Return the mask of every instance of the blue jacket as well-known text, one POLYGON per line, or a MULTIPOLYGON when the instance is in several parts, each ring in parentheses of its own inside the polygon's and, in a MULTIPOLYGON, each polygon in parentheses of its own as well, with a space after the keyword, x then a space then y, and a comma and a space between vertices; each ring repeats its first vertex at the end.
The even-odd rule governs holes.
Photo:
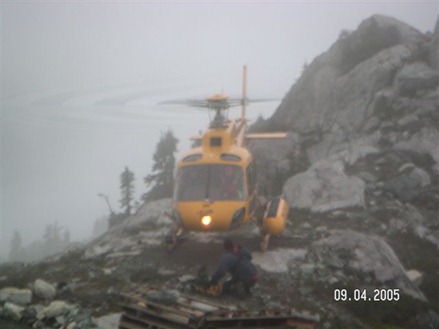
POLYGON ((225 254, 220 258, 219 262, 210 282, 211 284, 215 284, 229 272, 231 275, 233 281, 237 281, 248 282, 254 280, 257 274, 256 268, 251 262, 252 257, 249 251, 243 248, 239 248, 225 254))

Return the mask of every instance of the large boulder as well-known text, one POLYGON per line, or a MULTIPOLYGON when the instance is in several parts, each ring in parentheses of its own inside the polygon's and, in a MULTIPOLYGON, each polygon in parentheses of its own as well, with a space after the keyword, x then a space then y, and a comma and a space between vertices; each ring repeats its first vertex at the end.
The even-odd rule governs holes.
POLYGON ((65 312, 75 309, 75 306, 68 303, 64 301, 53 301, 45 308, 40 316, 41 317, 51 319, 49 318, 54 318, 61 315, 65 312))
POLYGON ((20 289, 13 287, 7 287, 0 290, 0 302, 9 302, 13 304, 24 305, 28 304, 31 302, 32 298, 32 291, 29 289, 20 289))
POLYGON ((44 299, 49 300, 54 298, 56 294, 56 288, 52 285, 41 279, 37 279, 34 283, 34 288, 33 290, 35 295, 39 297, 44 299))
POLYGON ((13 321, 17 321, 21 320, 22 316, 23 311, 24 313, 25 308, 21 306, 19 306, 9 302, 6 302, 3 309, 3 314, 0 314, 3 316, 8 319, 15 320, 13 321))
POLYGON ((364 181, 357 177, 353 176, 347 176, 344 171, 344 164, 341 160, 334 158, 321 160, 305 172, 292 177, 284 184, 284 194, 290 207, 309 209, 314 212, 323 212, 346 207, 364 206, 364 195, 365 185, 364 181))

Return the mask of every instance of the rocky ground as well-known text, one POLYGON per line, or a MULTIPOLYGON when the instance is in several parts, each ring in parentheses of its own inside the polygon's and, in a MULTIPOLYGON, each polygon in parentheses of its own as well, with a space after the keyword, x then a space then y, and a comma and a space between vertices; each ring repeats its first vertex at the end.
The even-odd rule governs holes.
MULTIPOLYGON (((293 211, 290 215, 290 223, 284 235, 272 239, 270 250, 264 253, 259 250, 258 230, 251 225, 231 234, 237 242, 250 249, 261 276, 251 298, 244 299, 232 296, 212 297, 216 302, 254 309, 292 307, 318 313, 321 318, 320 328, 412 328, 435 328, 439 322, 439 311, 437 279, 439 270, 438 246, 417 235, 431 233, 428 228, 412 223, 414 216, 407 216, 407 207, 391 197, 380 200, 388 207, 355 208, 316 215, 308 211, 293 211), (400 290, 400 300, 358 301, 335 301, 336 289, 345 289, 353 299, 354 289, 367 291, 367 297, 373 297, 375 289, 400 290), (407 217, 399 224, 392 224, 390 213, 407 217), (423 253, 423 262, 417 261, 416 255, 423 253)), ((79 247, 37 264, 7 266, 2 269, 2 287, 16 287, 28 291, 24 301, 9 301, 3 288, 0 295, 3 305, 0 311, 3 318, 14 319, 22 323, 30 323, 36 328, 66 326, 70 328, 89 328, 102 316, 119 312, 119 295, 147 285, 174 290, 182 289, 182 281, 196 274, 199 267, 204 264, 210 272, 214 270, 216 262, 223 252, 221 242, 224 234, 193 234, 187 237, 172 254, 168 254, 159 246, 169 224, 167 214, 171 200, 161 200, 144 206, 134 215, 87 246, 79 247), (10 306, 16 304, 19 309, 10 306)))

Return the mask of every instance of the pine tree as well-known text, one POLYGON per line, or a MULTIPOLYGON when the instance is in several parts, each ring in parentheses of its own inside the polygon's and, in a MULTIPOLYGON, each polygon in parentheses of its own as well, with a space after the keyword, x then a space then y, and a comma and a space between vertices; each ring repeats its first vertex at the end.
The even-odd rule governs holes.
POLYGON ((22 239, 20 233, 17 231, 15 231, 13 237, 11 241, 11 247, 10 251, 9 260, 13 262, 16 261, 20 261, 20 259, 22 255, 23 250, 22 245, 22 239))
POLYGON ((66 246, 70 244, 70 233, 69 229, 65 229, 64 233, 63 244, 66 246))
POLYGON ((52 255, 62 250, 63 246, 61 235, 62 228, 61 228, 57 222, 52 223, 54 224, 47 224, 45 228, 45 231, 43 235, 43 249, 44 247, 43 256, 45 256, 52 255))
POLYGON ((177 150, 177 145, 178 141, 169 129, 166 133, 162 135, 156 147, 156 150, 153 156, 154 163, 152 167, 152 173, 148 175, 144 178, 144 182, 150 189, 144 196, 145 201, 150 201, 173 196, 172 195, 173 185, 173 176, 175 165, 175 153, 177 150))
POLYGON ((126 166, 125 169, 120 176, 120 183, 121 195, 120 204, 122 208, 125 208, 125 215, 129 216, 131 213, 131 202, 133 201, 134 197, 134 173, 129 170, 126 166))

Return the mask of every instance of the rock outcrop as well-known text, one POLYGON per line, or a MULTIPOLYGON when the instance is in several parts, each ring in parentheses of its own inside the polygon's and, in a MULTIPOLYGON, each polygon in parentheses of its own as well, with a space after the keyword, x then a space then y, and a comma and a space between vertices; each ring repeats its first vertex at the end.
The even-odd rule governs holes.
POLYGON ((355 32, 341 34, 339 40, 331 47, 329 51, 318 57, 311 63, 284 99, 270 121, 274 126, 303 134, 318 131, 324 134, 344 133, 346 139, 364 132, 366 122, 383 109, 377 105, 383 105, 382 94, 386 92, 400 96, 420 92, 425 95, 437 88, 437 71, 429 65, 427 57, 423 52, 432 38, 421 33, 407 25, 389 17, 376 15, 362 22, 355 32))
MULTIPOLYGON (((285 183, 283 191, 292 207, 309 209, 314 212, 331 211, 338 208, 355 207, 367 207, 368 201, 383 193, 391 194, 400 201, 414 203, 421 208, 439 211, 432 203, 439 200, 439 73, 437 65, 438 23, 433 33, 424 34, 397 20, 386 16, 375 15, 361 23, 357 30, 352 32, 342 31, 338 41, 325 53, 317 57, 305 70, 286 96, 272 117, 265 122, 266 130, 287 130, 293 138, 285 139, 282 150, 272 151, 275 162, 256 155, 256 164, 261 169, 263 182, 279 181, 282 177, 285 183), (270 170, 263 170, 270 164, 270 170)), ((255 150, 267 148, 268 143, 251 147, 255 150)))
MULTIPOLYGON (((384 151, 391 150, 402 150, 435 160, 427 166, 437 174, 439 160, 438 149, 439 93, 438 89, 439 75, 437 64, 437 49, 438 31, 437 24, 434 34, 424 34, 399 21, 385 16, 375 15, 361 23, 355 32, 342 32, 338 41, 325 53, 317 57, 304 71, 299 80, 295 83, 271 118, 266 123, 266 129, 288 131, 295 136, 276 158, 276 163, 272 163, 272 172, 287 172, 292 175, 306 170, 320 160, 347 150, 351 151, 359 145, 366 146, 384 151), (308 167, 292 166, 292 162, 304 164, 308 163, 308 167), (284 164, 287 159, 291 167, 285 171, 284 164)), ((264 167, 267 160, 259 159, 260 167, 264 167)))
MULTIPOLYGON (((293 277, 306 282, 334 285, 350 282, 372 282, 377 286, 396 286, 412 297, 429 303, 433 310, 432 323, 436 323, 439 305, 436 301, 439 264, 437 257, 439 249, 439 56, 439 19, 433 32, 423 33, 395 19, 379 15, 375 15, 362 22, 356 31, 341 31, 339 38, 329 50, 316 58, 306 68, 287 94, 273 116, 265 121, 260 120, 255 128, 259 131, 285 131, 295 137, 284 140, 282 149, 270 148, 270 142, 259 142, 258 146, 251 145, 256 155, 256 165, 264 183, 284 181, 283 193, 291 208, 290 220, 295 226, 296 236, 306 236, 313 241, 304 260, 290 259, 293 277), (270 149, 273 161, 259 155, 256 151, 270 149), (407 272, 402 264, 416 265, 407 272)), ((298 291, 308 291, 303 287, 298 291)))

